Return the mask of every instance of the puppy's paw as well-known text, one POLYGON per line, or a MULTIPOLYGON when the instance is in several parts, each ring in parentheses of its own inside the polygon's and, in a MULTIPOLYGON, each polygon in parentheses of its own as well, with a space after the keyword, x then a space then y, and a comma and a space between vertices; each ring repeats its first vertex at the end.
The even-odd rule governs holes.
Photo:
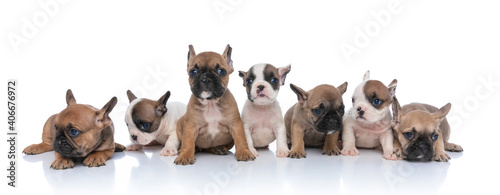
POLYGON ((289 155, 290 158, 295 158, 299 159, 302 158, 306 158, 306 154, 304 150, 292 150, 289 155))
POLYGON ((445 143, 445 149, 446 151, 455 152, 463 152, 463 148, 459 145, 451 143, 445 143))
POLYGON ((354 148, 346 148, 342 149, 341 154, 345 156, 358 156, 359 154, 359 150, 358 152, 357 148, 353 147, 354 148))
POLYGON ((127 148, 121 144, 115 142, 114 144, 115 146, 114 152, 122 152, 127 148))
POLYGON ((341 150, 335 145, 335 147, 331 148, 323 148, 322 153, 324 155, 333 156, 331 155, 339 156, 337 155, 341 154, 341 150))
POLYGON ((401 160, 403 159, 394 153, 391 153, 387 152, 389 153, 384 153, 383 158, 387 160, 401 160))
POLYGON ((276 157, 278 157, 283 158, 288 157, 289 153, 290 155, 290 150, 286 148, 287 149, 277 149, 276 153, 276 157))
POLYGON ((194 164, 195 160, 195 159, 194 155, 182 155, 182 154, 178 156, 174 161, 175 164, 178 165, 190 165, 194 164))
POLYGON ((51 168, 58 170, 72 168, 74 167, 74 163, 71 159, 71 158, 64 157, 60 157, 53 161, 50 167, 51 168))
POLYGON ((48 146, 47 144, 41 143, 39 144, 33 144, 27 147, 23 150, 23 154, 24 153, 28 155, 34 155, 50 151, 52 150, 52 147, 48 146))
POLYGON ((251 151, 247 149, 248 150, 242 150, 236 151, 235 156, 238 162, 239 161, 251 161, 255 159, 256 158, 252 153, 251 151))
POLYGON ((228 155, 229 153, 229 149, 227 147, 223 146, 217 146, 215 147, 214 148, 214 154, 219 155, 228 155))
POLYGON ((169 147, 165 147, 161 150, 160 155, 163 156, 174 156, 178 154, 178 150, 174 147, 173 148, 169 147))
POLYGON ((126 148, 126 151, 137 151, 142 149, 143 147, 142 145, 136 144, 130 144, 132 145, 128 145, 126 148))
POLYGON ((255 157, 259 156, 258 152, 257 151, 254 147, 249 147, 249 149, 251 152, 255 157))
POLYGON ((106 163, 107 158, 103 153, 99 152, 94 152, 87 156, 83 162, 84 165, 90 167, 96 167, 105 166, 105 161, 106 163))
POLYGON ((449 155, 444 152, 436 152, 433 157, 432 159, 439 162, 449 162, 447 161, 451 159, 449 155))

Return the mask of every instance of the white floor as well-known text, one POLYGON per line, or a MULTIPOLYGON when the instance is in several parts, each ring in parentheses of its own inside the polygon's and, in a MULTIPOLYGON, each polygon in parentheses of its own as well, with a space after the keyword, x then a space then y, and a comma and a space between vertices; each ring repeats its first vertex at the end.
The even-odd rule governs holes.
POLYGON ((72 169, 64 170, 53 170, 49 167, 54 158, 53 152, 32 156, 24 155, 21 161, 20 183, 21 189, 33 191, 28 186, 36 184, 38 190, 60 194, 75 192, 82 195, 86 192, 95 193, 98 188, 100 194, 143 194, 149 192, 158 192, 168 194, 302 194, 315 192, 333 194, 423 194, 432 193, 449 194, 453 191, 470 188, 460 184, 474 182, 479 185, 481 178, 461 178, 460 170, 472 168, 467 165, 467 153, 449 153, 453 161, 446 163, 433 162, 421 163, 412 163, 404 161, 388 161, 383 159, 380 152, 376 150, 360 150, 361 155, 357 157, 331 156, 324 156, 319 149, 310 148, 306 149, 307 159, 275 158, 273 143, 270 149, 259 150, 260 155, 254 162, 237 162, 232 154, 225 156, 219 156, 201 153, 196 154, 197 159, 195 165, 189 166, 178 166, 172 163, 175 157, 159 157, 160 147, 147 148, 143 151, 115 153, 104 167, 94 168, 88 168, 79 163, 72 169))

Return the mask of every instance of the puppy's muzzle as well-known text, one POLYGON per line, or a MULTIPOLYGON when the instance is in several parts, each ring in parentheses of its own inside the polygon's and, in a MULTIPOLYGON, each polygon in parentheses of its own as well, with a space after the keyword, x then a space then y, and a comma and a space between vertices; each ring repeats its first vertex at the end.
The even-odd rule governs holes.
MULTIPOLYGON (((53 143, 53 147, 55 151, 63 155, 64 156, 70 157, 75 156, 71 153, 73 153, 74 148, 69 142, 65 136, 60 133, 56 136, 56 137, 53 143)), ((80 154, 75 154, 78 155, 80 154)))

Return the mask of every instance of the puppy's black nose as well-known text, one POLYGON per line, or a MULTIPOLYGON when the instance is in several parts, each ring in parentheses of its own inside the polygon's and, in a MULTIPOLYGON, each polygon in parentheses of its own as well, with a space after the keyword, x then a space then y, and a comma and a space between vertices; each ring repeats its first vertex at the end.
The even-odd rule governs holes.
POLYGON ((358 107, 357 110, 359 115, 362 116, 364 115, 365 111, 360 108, 362 107, 358 107))
POLYGON ((137 141, 137 136, 135 135, 131 135, 131 138, 135 141, 137 141))
POLYGON ((257 86, 257 87, 259 91, 263 91, 264 87, 263 85, 261 85, 257 86))
POLYGON ((201 82, 205 83, 209 82, 208 83, 212 82, 212 78, 211 77, 207 77, 205 74, 201 79, 201 82))

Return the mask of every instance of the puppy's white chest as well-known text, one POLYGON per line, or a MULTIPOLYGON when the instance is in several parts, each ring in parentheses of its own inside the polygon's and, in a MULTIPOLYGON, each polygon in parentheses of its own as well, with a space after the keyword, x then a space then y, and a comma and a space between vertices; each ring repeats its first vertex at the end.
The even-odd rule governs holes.
POLYGON ((207 124, 207 132, 213 137, 215 137, 220 131, 218 127, 219 126, 219 122, 223 119, 222 114, 218 108, 215 104, 216 103, 209 102, 207 105, 205 110, 204 111, 204 117, 205 121, 207 124))

